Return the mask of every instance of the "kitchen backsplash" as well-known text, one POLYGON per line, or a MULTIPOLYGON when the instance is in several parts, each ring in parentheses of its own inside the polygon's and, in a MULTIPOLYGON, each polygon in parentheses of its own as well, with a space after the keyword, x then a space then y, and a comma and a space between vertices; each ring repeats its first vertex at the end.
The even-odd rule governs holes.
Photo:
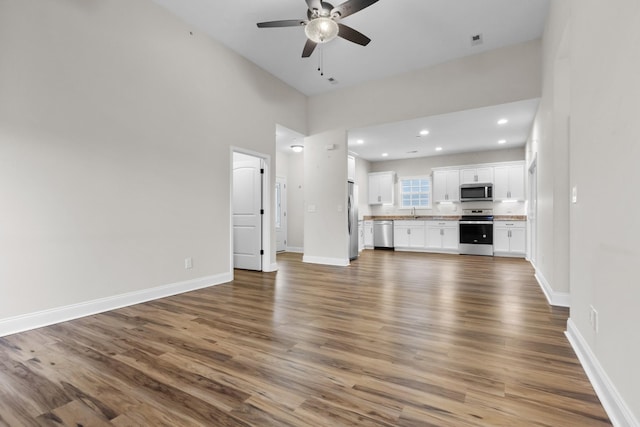
MULTIPOLYGON (((432 209, 416 209, 416 215, 450 215, 455 216, 462 215, 462 209, 493 209, 494 215, 526 215, 526 202, 464 202, 462 203, 456 203, 448 204, 434 203, 432 209)), ((400 209, 396 206, 370 206, 371 215, 376 216, 390 215, 409 216, 413 213, 408 209, 400 209)))

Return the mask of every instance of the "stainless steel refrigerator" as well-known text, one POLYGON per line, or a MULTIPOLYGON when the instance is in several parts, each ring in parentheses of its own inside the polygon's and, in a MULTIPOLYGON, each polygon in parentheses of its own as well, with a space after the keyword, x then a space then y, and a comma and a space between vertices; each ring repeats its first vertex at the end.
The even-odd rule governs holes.
POLYGON ((348 182, 348 195, 347 206, 348 222, 349 244, 349 259, 354 260, 358 258, 359 252, 358 209, 358 203, 356 198, 357 192, 357 185, 353 182, 348 182))

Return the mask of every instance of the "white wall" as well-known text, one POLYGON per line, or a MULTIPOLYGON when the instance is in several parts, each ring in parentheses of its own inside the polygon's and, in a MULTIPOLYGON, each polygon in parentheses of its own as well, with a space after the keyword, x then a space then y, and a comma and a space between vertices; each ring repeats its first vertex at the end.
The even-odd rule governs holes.
POLYGON ((349 129, 489 106, 539 97, 541 92, 541 43, 537 40, 451 61, 435 66, 380 80, 315 96, 309 97, 309 130, 311 134, 339 128, 349 129))
POLYGON ((552 274, 569 283, 553 283, 554 288, 569 288, 571 302, 568 334, 613 422, 621 426, 638 426, 640 418, 640 343, 636 325, 640 324, 640 287, 635 265, 640 257, 640 226, 634 215, 640 210, 640 201, 633 193, 634 184, 640 182, 640 170, 637 165, 640 154, 640 122, 637 117, 640 110, 640 25, 640 4, 632 0, 596 1, 551 2, 551 12, 545 36, 544 90, 534 136, 529 148, 529 157, 537 151, 540 177, 539 252, 547 258, 564 259, 564 248, 554 249, 557 244, 554 233, 568 240, 567 276, 552 274), (563 225, 563 207, 556 209, 556 204, 564 204, 569 198, 569 188, 577 186, 578 202, 568 206, 569 228, 563 225), (568 146, 564 147, 562 120, 570 116, 568 146), (568 170, 567 189, 547 181, 565 178, 558 170, 568 170), (592 327, 589 316, 591 306, 598 311, 598 331, 592 327))
POLYGON ((371 208, 368 202, 368 174, 371 170, 371 162, 360 158, 356 157, 356 173, 355 182, 358 186, 358 216, 360 220, 367 216, 371 215, 371 208))
POLYGON ((308 262, 341 265, 349 265, 348 246, 347 211, 347 130, 334 130, 305 138, 304 161, 305 203, 304 228, 304 254, 303 261, 308 262))
MULTIPOLYGON (((371 162, 371 172, 392 171, 396 173, 398 179, 403 177, 432 175, 433 168, 452 166, 459 166, 500 162, 524 160, 525 156, 524 146, 515 148, 468 153, 434 156, 411 159, 371 162)), ((507 204, 486 202, 478 202, 473 205, 465 204, 469 207, 493 208, 495 214, 524 215, 524 203, 511 203, 507 204)), ((395 201, 393 206, 371 206, 372 215, 408 215, 409 211, 405 209, 399 209, 400 201, 398 184, 396 184, 394 195, 395 201)), ((442 205, 434 203, 431 209, 419 209, 415 212, 420 215, 461 215, 461 204, 442 205)))
POLYGON ((536 136, 530 140, 527 149, 527 165, 537 154, 538 186, 537 217, 537 246, 536 273, 540 281, 550 287, 552 296, 559 300, 568 300, 569 290, 569 206, 569 137, 568 130, 570 77, 568 73, 568 40, 567 36, 570 10, 569 1, 551 3, 552 12, 547 23, 543 44, 544 48, 542 67, 544 71, 542 96, 532 133, 536 136))
MULTIPOLYGON (((275 157, 275 122, 306 133, 306 97, 207 37, 189 33, 192 29, 149 0, 124 3, 100 0, 42 2, 6 0, 0 4, 0 232, 0 321, 12 317, 197 279, 210 280, 230 276, 230 146, 238 146, 275 157), (184 270, 184 257, 193 257, 193 269, 184 270)), ((275 235, 270 250, 275 254, 275 235)))
POLYGON ((304 247, 304 151, 300 153, 284 153, 280 151, 276 152, 277 161, 277 175, 287 177, 287 232, 288 236, 287 240, 287 250, 290 251, 302 252, 304 247))

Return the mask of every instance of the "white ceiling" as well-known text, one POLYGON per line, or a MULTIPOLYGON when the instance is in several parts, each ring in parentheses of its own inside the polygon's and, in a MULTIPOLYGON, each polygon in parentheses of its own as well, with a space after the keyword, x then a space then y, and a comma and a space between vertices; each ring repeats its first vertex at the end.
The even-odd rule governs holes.
MULTIPOLYGON (((316 50, 310 58, 302 59, 301 54, 306 38, 302 27, 257 29, 257 22, 287 19, 306 19, 307 6, 305 0, 153 0, 194 26, 194 30, 207 34, 307 95, 312 95, 425 67, 450 60, 538 38, 542 35, 548 8, 549 0, 381 0, 367 8, 345 18, 342 22, 370 37, 372 43, 364 47, 339 38, 316 50), (484 43, 479 46, 471 46, 470 36, 481 33, 484 43), (323 54, 325 75, 321 77, 317 70, 321 50, 323 54), (327 81, 332 76, 338 83, 333 85, 327 81)), ((333 0, 333 6, 341 4, 344 0, 333 0)))
POLYGON ((488 107, 369 127, 349 130, 349 151, 362 158, 372 161, 400 159, 509 148, 525 146, 540 99, 533 99, 488 107), (499 119, 508 119, 506 124, 498 124, 499 119), (421 130, 428 130, 428 135, 420 135, 421 130), (387 153, 387 158, 381 155, 387 153), (435 150, 439 147, 440 151, 435 150))
MULTIPOLYGON (((356 14, 346 17, 343 22, 373 39, 369 46, 363 47, 339 38, 325 45, 320 45, 309 59, 300 58, 306 38, 302 27, 258 29, 255 23, 274 20, 306 18, 306 0, 154 0, 193 26, 194 30, 205 33, 307 95, 314 95, 402 73, 458 58, 538 38, 542 35, 550 0, 381 0, 356 14), (472 47, 471 35, 482 34, 483 44, 472 47), (324 77, 317 70, 321 55, 323 59, 324 77), (327 78, 334 78, 338 83, 330 83, 327 78)), ((349 132, 349 148, 363 158, 373 161, 387 160, 503 148, 524 145, 533 120, 538 99, 354 130, 349 132), (496 117, 510 117, 509 125, 497 128, 496 117), (415 137, 422 128, 429 129, 430 135, 419 138, 415 137), (507 144, 497 145, 499 139, 507 139, 507 144), (358 138, 366 142, 362 145, 355 144, 358 138), (443 150, 436 153, 435 146, 441 146, 443 150), (383 152, 390 153, 387 158, 380 157, 383 152)), ((278 126, 276 139, 278 148, 288 150, 290 145, 301 141, 304 136, 278 126)), ((333 5, 342 4, 343 0, 334 0, 333 5)))

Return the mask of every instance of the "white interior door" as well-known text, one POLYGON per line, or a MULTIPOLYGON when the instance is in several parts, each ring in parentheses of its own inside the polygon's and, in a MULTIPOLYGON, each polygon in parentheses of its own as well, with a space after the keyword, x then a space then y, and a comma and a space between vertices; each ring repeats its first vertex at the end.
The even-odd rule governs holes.
POLYGON ((260 158, 234 152, 233 173, 233 244, 234 268, 262 271, 262 172, 262 162, 260 158))
POLYGON ((286 251, 287 241, 287 201, 286 196, 287 192, 286 177, 276 177, 275 194, 275 206, 276 210, 275 215, 276 247, 276 251, 280 252, 282 251, 286 251))

